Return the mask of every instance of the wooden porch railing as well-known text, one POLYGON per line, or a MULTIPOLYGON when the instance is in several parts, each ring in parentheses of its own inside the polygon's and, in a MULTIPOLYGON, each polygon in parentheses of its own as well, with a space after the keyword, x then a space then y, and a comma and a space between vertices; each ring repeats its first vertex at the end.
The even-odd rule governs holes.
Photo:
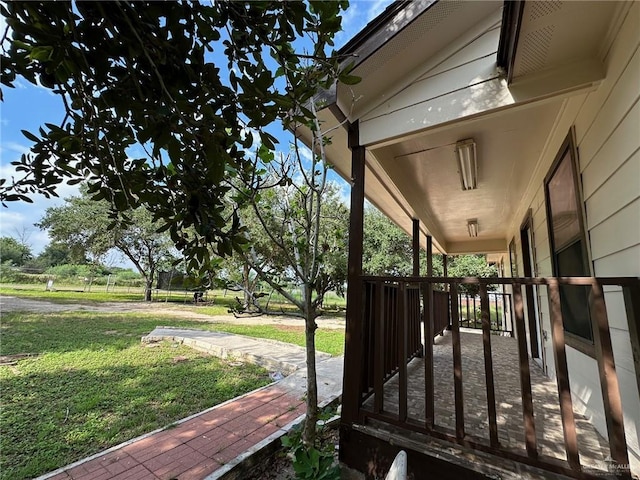
POLYGON ((421 318, 421 309, 420 292, 417 287, 410 287, 406 288, 404 284, 398 284, 378 282, 367 282, 365 286, 364 339, 364 358, 365 365, 362 371, 363 375, 361 387, 361 393, 366 396, 371 393, 374 386, 374 378, 383 382, 399 371, 400 366, 418 355, 422 355, 422 349, 420 328, 421 318))
MULTIPOLYGON (((489 319, 492 331, 507 334, 513 337, 513 315, 511 294, 498 292, 488 292, 489 306, 489 319)), ((480 309, 480 299, 476 296, 459 293, 459 312, 460 326, 471 328, 482 328, 482 317, 480 309)))
MULTIPOLYGON (((637 355, 640 350, 638 327, 640 320, 640 280, 636 278, 470 278, 370 277, 362 277, 365 302, 362 326, 363 351, 362 379, 355 423, 364 422, 369 418, 471 447, 552 471, 582 478, 590 478, 581 468, 570 388, 560 296, 560 288, 568 284, 590 288, 594 343, 607 425, 611 459, 618 465, 629 465, 625 436, 621 399, 615 367, 603 287, 616 286, 623 290, 633 352, 637 355), (525 329, 522 286, 536 285, 547 289, 559 402, 567 463, 539 455, 533 412, 532 389, 525 329), (519 452, 499 444, 490 330, 488 284, 510 284, 513 294, 514 328, 517 337, 525 449, 519 452), (458 288, 459 284, 479 284, 489 432, 488 441, 465 434, 458 288), (450 323, 452 336, 455 431, 446 431, 434 423, 433 339, 439 330, 450 323), (407 363, 422 352, 425 359, 424 423, 407 417, 407 363), (394 374, 398 375, 398 412, 384 411, 384 382, 394 374), (433 284, 448 284, 448 292, 433 292, 433 284), (364 406, 365 400, 374 394, 373 408, 364 406)), ((632 478, 623 467, 616 475, 621 478, 632 478)), ((640 375, 640 359, 634 358, 635 374, 640 375)))

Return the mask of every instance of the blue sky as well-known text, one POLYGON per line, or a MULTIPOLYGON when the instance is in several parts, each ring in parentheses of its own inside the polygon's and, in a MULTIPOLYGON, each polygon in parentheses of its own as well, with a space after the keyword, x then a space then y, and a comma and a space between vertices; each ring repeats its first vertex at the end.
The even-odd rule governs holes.
MULTIPOLYGON (((28 151, 30 143, 22 134, 21 130, 36 131, 45 122, 57 124, 62 119, 63 113, 60 99, 46 88, 34 86, 23 80, 18 80, 15 89, 2 87, 4 102, 0 103, 0 178, 10 178, 15 172, 11 163, 28 151)), ((77 193, 77 186, 63 186, 58 189, 59 199, 47 199, 42 196, 32 196, 33 203, 19 202, 8 203, 8 208, 0 207, 0 236, 25 237, 34 254, 38 254, 49 241, 47 234, 33 225, 39 221, 48 207, 63 204, 63 198, 77 193)), ((335 38, 337 48, 344 44, 390 4, 392 0, 352 0, 349 9, 343 14, 343 30, 335 38)), ((280 137, 282 150, 287 150, 288 137, 280 137)), ((5 25, 4 19, 0 15, 0 31, 4 31, 5 25)), ((124 264, 116 256, 111 262, 124 264)))

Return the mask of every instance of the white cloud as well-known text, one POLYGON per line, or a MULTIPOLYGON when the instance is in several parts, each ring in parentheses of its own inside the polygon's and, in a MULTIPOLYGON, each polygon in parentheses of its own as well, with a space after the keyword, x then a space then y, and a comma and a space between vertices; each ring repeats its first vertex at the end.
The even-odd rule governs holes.
POLYGON ((300 144, 298 150, 299 148, 300 155, 303 159, 308 161, 311 162, 313 158, 313 156, 311 150, 307 147, 301 144, 300 144))
MULTIPOLYGON (((39 230, 34 224, 41 220, 45 213, 47 208, 62 205, 65 198, 79 194, 79 185, 69 185, 64 183, 57 186, 56 191, 59 197, 48 198, 40 194, 29 194, 32 203, 21 201, 7 202, 5 207, 0 205, 0 234, 4 236, 16 236, 16 232, 30 232, 30 237, 28 242, 35 256, 50 242, 47 233, 39 230)), ((24 177, 24 172, 16 172, 14 165, 4 163, 0 167, 0 178, 11 179, 12 177, 17 180, 24 177)), ((8 142, 3 144, 3 150, 19 152, 25 147, 17 143, 8 142)))

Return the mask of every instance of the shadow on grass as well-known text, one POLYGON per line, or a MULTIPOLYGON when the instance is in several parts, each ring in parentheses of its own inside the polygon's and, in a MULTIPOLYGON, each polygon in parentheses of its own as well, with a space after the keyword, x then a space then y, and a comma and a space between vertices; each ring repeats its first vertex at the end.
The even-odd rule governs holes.
MULTIPOLYGON (((2 325, 0 331, 2 338, 0 346, 0 354, 7 355, 22 353, 71 352, 81 350, 101 351, 107 349, 124 349, 140 342, 140 338, 150 332, 157 326, 169 322, 165 317, 159 317, 148 314, 104 314, 93 312, 67 312, 44 314, 16 312, 3 314, 2 325)), ((187 328, 203 328, 203 323, 195 321, 172 319, 169 321, 173 326, 187 328)))
POLYGON ((214 357, 210 357, 183 346, 163 343, 151 348, 140 344, 140 336, 155 326, 157 320, 132 316, 72 314, 36 315, 11 314, 4 317, 1 331, 3 354, 28 351, 42 355, 19 361, 16 365, 0 367, 0 388, 3 406, 0 415, 1 445, 0 476, 2 480, 29 478, 42 474, 154 429, 166 426, 182 418, 269 383, 266 371, 254 365, 235 366, 214 357))

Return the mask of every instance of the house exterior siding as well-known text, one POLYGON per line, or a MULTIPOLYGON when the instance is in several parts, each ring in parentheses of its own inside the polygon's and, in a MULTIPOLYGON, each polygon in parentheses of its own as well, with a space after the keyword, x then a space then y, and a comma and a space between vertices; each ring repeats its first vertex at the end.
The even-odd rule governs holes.
MULTIPOLYGON (((594 91, 567 99, 540 159, 538 167, 511 228, 516 239, 520 272, 522 259, 518 233, 519 223, 528 209, 532 209, 536 259, 536 275, 553 276, 547 227, 543 180, 567 132, 573 126, 577 143, 587 235, 589 242, 593 276, 640 276, 640 4, 633 2, 621 16, 619 29, 604 56, 606 77, 594 91)), ((626 437, 633 471, 640 471, 640 402, 622 293, 619 288, 606 289, 606 299, 617 372, 619 377, 625 420, 626 437)), ((606 427, 600 390, 598 370, 595 360, 568 346, 567 353, 574 407, 587 416, 601 433, 606 437, 606 427)), ((548 300, 544 289, 539 289, 542 330, 550 331, 548 300)), ((555 376, 550 334, 545 343, 548 373, 555 376)))

